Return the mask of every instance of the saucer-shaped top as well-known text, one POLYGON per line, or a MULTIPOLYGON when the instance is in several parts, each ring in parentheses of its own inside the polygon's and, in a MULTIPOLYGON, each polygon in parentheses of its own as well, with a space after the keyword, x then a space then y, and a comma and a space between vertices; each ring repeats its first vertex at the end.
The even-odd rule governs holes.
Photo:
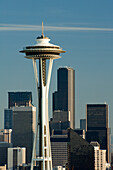
POLYGON ((36 44, 32 46, 28 46, 22 49, 24 50, 20 51, 21 52, 26 54, 25 58, 32 59, 32 58, 37 59, 41 58, 46 59, 51 59, 49 58, 55 59, 60 58, 60 53, 65 53, 60 46, 52 44, 49 41, 51 40, 47 37, 45 37, 42 35, 41 37, 37 37, 36 42, 36 44))

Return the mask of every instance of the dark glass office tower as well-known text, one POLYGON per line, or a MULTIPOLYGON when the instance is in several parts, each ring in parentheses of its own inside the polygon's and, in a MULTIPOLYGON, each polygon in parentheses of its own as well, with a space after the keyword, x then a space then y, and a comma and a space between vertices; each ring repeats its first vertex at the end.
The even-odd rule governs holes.
POLYGON ((67 111, 68 115, 69 114, 68 118, 69 116, 70 126, 71 128, 75 128, 75 72, 72 68, 68 67, 61 67, 63 68, 59 68, 57 72, 57 86, 58 90, 57 91, 53 93, 53 112, 56 111, 60 110, 61 111, 67 111))
POLYGON ((8 106, 9 110, 11 107, 20 106, 31 106, 32 102, 32 92, 8 92, 8 106))
POLYGON ((13 113, 12 109, 4 109, 4 129, 12 129, 13 119, 13 113))
POLYGON ((8 108, 10 109, 5 109, 4 114, 4 125, 6 129, 12 128, 12 138, 13 146, 16 147, 26 147, 26 163, 31 163, 32 152, 33 144, 33 140, 35 131, 36 121, 36 109, 32 104, 32 92, 28 92, 24 91, 26 92, 8 92, 8 108))
POLYGON ((26 163, 31 163, 32 154, 33 142, 34 135, 36 126, 36 107, 32 106, 30 107, 15 107, 11 108, 13 109, 13 137, 12 135, 13 139, 13 146, 16 147, 25 147, 26 149, 26 163))
POLYGON ((110 162, 110 141, 109 143, 110 138, 109 121, 108 104, 87 104, 86 107, 86 129, 87 133, 86 134, 86 138, 88 142, 95 141, 99 142, 100 146, 100 149, 106 149, 107 153, 106 157, 108 162, 110 162))

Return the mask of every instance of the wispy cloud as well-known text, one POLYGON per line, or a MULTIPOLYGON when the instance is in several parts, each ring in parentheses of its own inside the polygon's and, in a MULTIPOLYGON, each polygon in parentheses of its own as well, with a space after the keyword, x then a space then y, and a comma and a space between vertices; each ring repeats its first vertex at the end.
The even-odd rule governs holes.
MULTIPOLYGON (((89 27, 69 27, 53 26, 44 26, 44 30, 49 31, 106 31, 113 32, 113 28, 105 28, 89 27)), ((10 24, 0 24, 0 31, 37 31, 41 30, 41 26, 39 25, 26 25, 10 24)))

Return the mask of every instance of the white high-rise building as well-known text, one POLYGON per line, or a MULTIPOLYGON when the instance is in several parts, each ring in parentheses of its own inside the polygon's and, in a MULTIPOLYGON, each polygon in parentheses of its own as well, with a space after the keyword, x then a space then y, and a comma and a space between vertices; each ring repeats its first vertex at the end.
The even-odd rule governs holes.
POLYGON ((17 169, 17 166, 21 165, 26 163, 26 148, 14 147, 16 148, 8 148, 8 169, 13 170, 13 169, 17 169))
POLYGON ((94 146, 94 160, 95 170, 106 170, 106 150, 102 150, 101 151, 100 146, 98 142, 91 142, 90 144, 94 146))

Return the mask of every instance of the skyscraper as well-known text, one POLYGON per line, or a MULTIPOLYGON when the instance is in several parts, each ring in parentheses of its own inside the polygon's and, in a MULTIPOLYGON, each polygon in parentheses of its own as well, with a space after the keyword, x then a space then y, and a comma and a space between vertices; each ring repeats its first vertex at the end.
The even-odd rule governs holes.
POLYGON ((12 108, 13 112, 13 146, 15 147, 19 146, 20 147, 26 147, 26 155, 27 157, 26 162, 29 163, 31 162, 32 153, 33 143, 34 136, 36 125, 36 107, 32 106, 30 107, 24 106, 22 107, 14 107, 12 108))
POLYGON ((86 133, 87 131, 86 135, 86 138, 88 142, 95 141, 97 141, 100 145, 100 149, 106 149, 107 153, 106 157, 108 162, 110 162, 110 138, 109 121, 108 104, 87 104, 86 107, 86 133))
POLYGON ((28 92, 26 91, 24 92, 8 92, 8 109, 4 109, 4 129, 12 129, 13 127, 12 128, 13 124, 13 114, 12 107, 27 106, 32 106, 32 92, 28 92))
POLYGON ((11 107, 20 106, 30 106, 32 103, 32 92, 26 92, 28 91, 24 92, 8 92, 8 106, 9 110, 11 107))
POLYGON ((74 129, 75 127, 75 72, 72 68, 68 67, 62 67, 58 69, 57 74, 57 91, 53 93, 53 112, 58 110, 63 111, 67 111, 68 115, 69 113, 70 121, 70 127, 74 129))

